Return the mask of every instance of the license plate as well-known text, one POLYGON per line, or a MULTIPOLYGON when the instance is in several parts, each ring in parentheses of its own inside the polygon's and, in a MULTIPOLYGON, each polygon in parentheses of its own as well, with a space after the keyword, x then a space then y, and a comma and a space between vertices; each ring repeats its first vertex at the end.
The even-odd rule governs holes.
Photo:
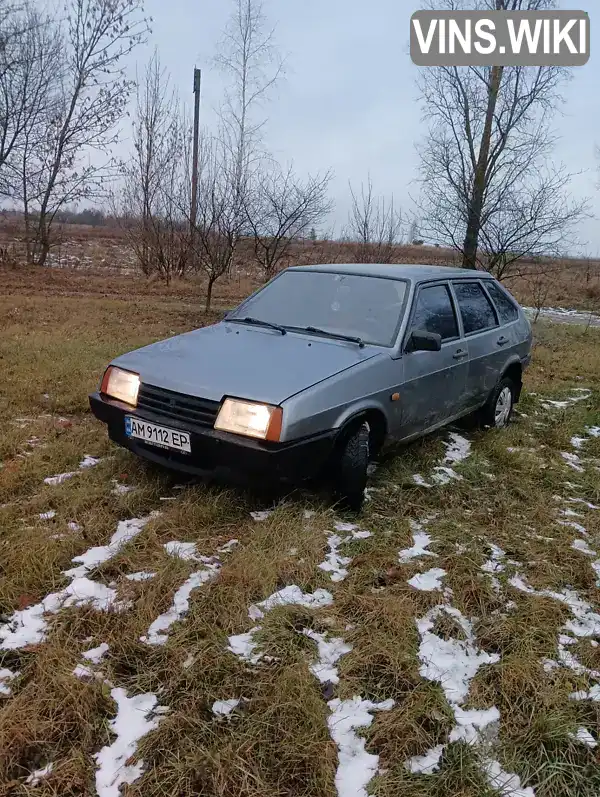
POLYGON ((187 453, 191 453, 190 433, 183 432, 154 424, 130 416, 126 416, 125 421, 125 432, 127 437, 138 439, 155 446, 167 449, 175 450, 187 453))

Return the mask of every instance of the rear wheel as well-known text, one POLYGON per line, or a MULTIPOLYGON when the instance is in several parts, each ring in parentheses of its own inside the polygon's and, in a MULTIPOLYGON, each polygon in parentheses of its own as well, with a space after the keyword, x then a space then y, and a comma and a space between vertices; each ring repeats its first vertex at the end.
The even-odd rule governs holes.
POLYGON ((517 387, 514 382, 510 377, 504 377, 498 384, 492 393, 488 401, 480 412, 480 421, 483 426, 494 428, 503 428, 507 426, 511 419, 514 407, 517 391, 517 387))
POLYGON ((369 457, 369 445, 370 429, 367 423, 363 422, 352 432, 341 446, 335 466, 334 485, 335 493, 345 507, 353 511, 360 511, 364 501, 364 492, 367 484, 369 457))

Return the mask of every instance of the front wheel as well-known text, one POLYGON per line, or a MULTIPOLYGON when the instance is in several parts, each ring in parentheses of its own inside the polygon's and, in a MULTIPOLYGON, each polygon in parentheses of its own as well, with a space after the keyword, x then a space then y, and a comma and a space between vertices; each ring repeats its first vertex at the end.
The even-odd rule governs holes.
POLYGON ((369 458, 369 441, 370 431, 369 426, 365 421, 351 434, 341 447, 337 460, 334 478, 334 486, 336 495, 340 498, 344 506, 353 511, 360 511, 364 501, 364 494, 367 482, 369 458))
POLYGON ((486 404, 480 412, 480 420, 483 426, 500 429, 506 427, 510 422, 514 408, 516 392, 516 386, 512 379, 505 377, 498 384, 486 404))

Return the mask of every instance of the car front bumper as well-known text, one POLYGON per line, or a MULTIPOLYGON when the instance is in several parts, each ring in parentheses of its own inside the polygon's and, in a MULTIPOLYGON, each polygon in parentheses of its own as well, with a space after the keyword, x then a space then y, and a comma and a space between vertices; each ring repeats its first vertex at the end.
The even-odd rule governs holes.
POLYGON ((270 478, 284 481, 299 482, 316 477, 321 473, 329 460, 335 444, 336 432, 332 431, 289 443, 272 443, 255 440, 205 427, 195 426, 186 421, 182 423, 146 410, 138 410, 118 401, 109 399, 97 392, 89 396, 90 407, 96 418, 107 425, 110 440, 141 457, 162 466, 184 473, 201 476, 221 473, 230 477, 241 477, 245 480, 255 481, 270 478), (125 419, 127 415, 166 427, 190 433, 191 454, 165 449, 125 436, 125 419))

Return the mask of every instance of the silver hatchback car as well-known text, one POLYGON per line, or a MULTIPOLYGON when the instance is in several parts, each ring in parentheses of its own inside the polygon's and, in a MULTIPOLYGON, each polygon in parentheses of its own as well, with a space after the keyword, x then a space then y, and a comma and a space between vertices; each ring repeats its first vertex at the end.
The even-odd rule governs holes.
POLYGON ((267 478, 297 482, 320 476, 326 477, 349 509, 361 508, 369 463, 387 441, 409 442, 474 412, 487 427, 505 427, 520 396, 523 372, 531 358, 532 334, 529 322, 514 298, 487 273, 441 267, 410 265, 338 264, 288 268, 244 301, 220 322, 119 356, 106 369, 97 391, 89 397, 94 416, 107 424, 110 438, 141 457, 186 473, 201 474, 222 470, 240 471, 263 481, 267 478))

